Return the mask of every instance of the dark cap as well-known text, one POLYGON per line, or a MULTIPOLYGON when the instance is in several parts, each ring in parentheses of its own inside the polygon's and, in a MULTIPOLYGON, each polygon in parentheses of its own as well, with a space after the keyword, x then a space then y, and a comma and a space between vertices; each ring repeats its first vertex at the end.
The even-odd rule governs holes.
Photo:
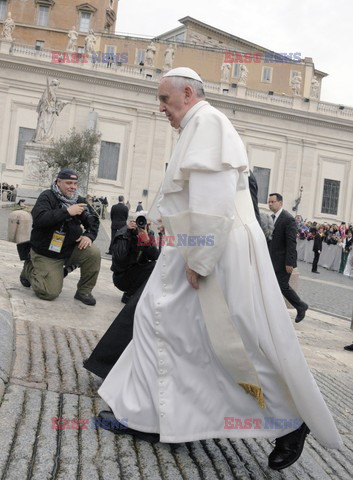
POLYGON ((58 173, 57 177, 58 179, 73 180, 78 180, 78 177, 77 173, 73 170, 68 168, 64 168, 58 173))

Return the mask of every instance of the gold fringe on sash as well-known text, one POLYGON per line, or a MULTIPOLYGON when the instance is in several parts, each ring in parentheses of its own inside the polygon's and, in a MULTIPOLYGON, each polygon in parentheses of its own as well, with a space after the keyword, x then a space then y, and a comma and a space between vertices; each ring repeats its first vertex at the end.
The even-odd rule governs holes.
POLYGON ((258 386, 253 384, 243 383, 239 383, 239 384, 245 391, 247 393, 255 397, 259 405, 262 409, 266 407, 262 388, 258 386))

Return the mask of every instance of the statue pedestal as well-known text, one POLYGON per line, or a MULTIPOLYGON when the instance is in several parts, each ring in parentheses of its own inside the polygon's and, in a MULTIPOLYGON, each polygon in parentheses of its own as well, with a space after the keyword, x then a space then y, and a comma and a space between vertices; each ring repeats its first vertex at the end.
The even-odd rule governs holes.
POLYGON ((7 40, 3 39, 0 39, 0 53, 5 54, 10 54, 10 50, 12 45, 12 41, 7 40))
POLYGON ((236 92, 236 96, 240 98, 245 98, 245 96, 247 88, 245 84, 240 84, 239 82, 237 85, 236 92))
POLYGON ((220 91, 221 95, 222 93, 224 94, 228 94, 230 89, 230 84, 227 82, 221 82, 220 85, 220 91))
POLYGON ((148 67, 146 68, 145 66, 144 71, 144 77, 147 79, 153 80, 155 76, 155 69, 148 67))
POLYGON ((24 198, 26 205, 33 205, 35 202, 38 196, 45 188, 49 188, 51 179, 49 172, 42 171, 40 168, 40 156, 42 151, 46 149, 50 149, 50 146, 44 144, 28 142, 24 148, 25 153, 24 158, 24 170, 22 184, 17 194, 17 198, 24 198))

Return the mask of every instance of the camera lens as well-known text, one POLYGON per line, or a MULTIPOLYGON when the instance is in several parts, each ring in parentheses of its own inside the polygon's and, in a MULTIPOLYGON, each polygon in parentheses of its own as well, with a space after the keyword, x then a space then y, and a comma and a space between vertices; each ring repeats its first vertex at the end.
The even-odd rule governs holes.
POLYGON ((145 217, 141 215, 136 218, 136 223, 137 227, 141 228, 145 228, 146 224, 147 226, 147 221, 146 217, 145 217))

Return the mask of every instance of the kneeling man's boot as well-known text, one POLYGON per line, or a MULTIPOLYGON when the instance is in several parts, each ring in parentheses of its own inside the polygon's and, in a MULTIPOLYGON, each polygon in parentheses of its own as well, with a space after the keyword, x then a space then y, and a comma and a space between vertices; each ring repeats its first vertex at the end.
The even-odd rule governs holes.
POLYGON ((307 434, 311 431, 304 422, 300 428, 282 437, 276 438, 276 446, 269 456, 269 468, 276 470, 281 470, 290 466, 298 460, 302 452, 307 434))

